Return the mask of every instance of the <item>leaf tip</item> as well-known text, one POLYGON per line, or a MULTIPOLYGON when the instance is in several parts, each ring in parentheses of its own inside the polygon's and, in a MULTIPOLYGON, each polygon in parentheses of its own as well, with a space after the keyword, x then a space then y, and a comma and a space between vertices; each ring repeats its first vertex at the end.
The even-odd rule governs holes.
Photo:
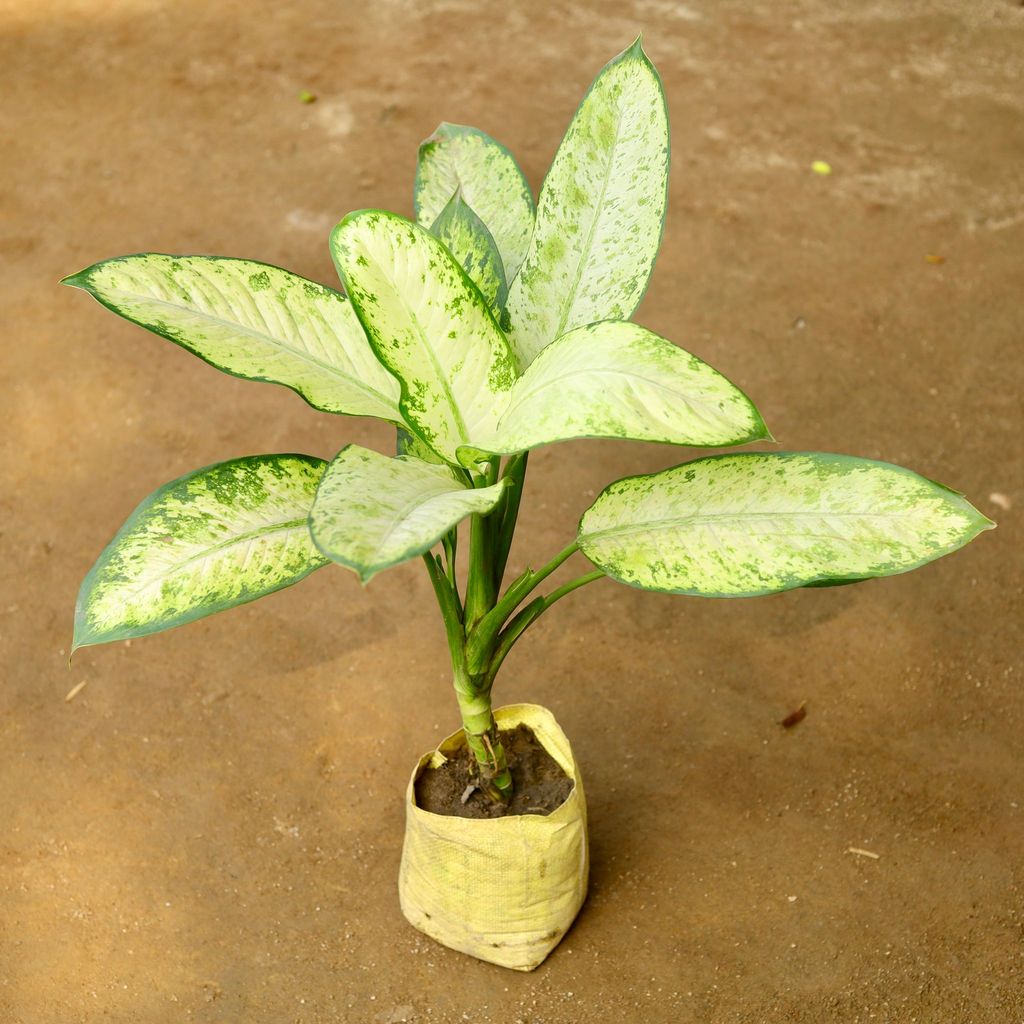
POLYGON ((88 290, 88 279, 89 267, 87 269, 71 274, 59 279, 60 284, 85 290, 88 290))
POLYGON ((445 121, 441 121, 431 134, 423 141, 428 142, 435 142, 442 141, 450 135, 453 127, 452 123, 445 121))
POLYGON ((997 528, 998 524, 982 512, 967 499, 965 495, 959 492, 954 492, 961 500, 964 505, 966 505, 969 517, 975 528, 974 536, 987 531, 997 528))
POLYGON ((332 237, 348 225, 373 215, 379 215, 386 214, 386 211, 372 208, 364 208, 347 212, 334 227, 331 232, 332 237))
POLYGON ((445 121, 441 121, 432 133, 421 142, 420 147, 449 141, 458 136, 474 131, 466 126, 445 121))
POLYGON ((378 209, 359 209, 348 213, 332 228, 328 240, 328 247, 347 295, 351 300, 351 291, 343 263, 349 247, 345 239, 346 233, 352 230, 351 226, 368 217, 375 214, 380 215, 386 212, 378 209))
POLYGON ((95 642, 90 630, 87 615, 87 611, 90 583, 95 569, 95 565, 80 586, 79 593, 75 604, 73 624, 73 633, 68 660, 69 667, 76 651, 95 642))
POLYGON ((634 40, 613 62, 615 63, 621 60, 634 60, 638 61, 654 70, 654 65, 645 50, 643 44, 643 36, 641 32, 634 40))
POLYGON ((996 529, 998 525, 997 523, 976 509, 975 509, 980 531, 986 531, 996 529))
POLYGON ((79 649, 96 644, 99 641, 80 627, 80 623, 76 622, 74 627, 73 636, 67 660, 68 668, 70 669, 74 655, 79 649))
POLYGON ((368 567, 357 567, 355 570, 361 586, 365 590, 370 582, 379 572, 378 568, 368 567))
POLYGON ((743 395, 748 407, 748 411, 752 421, 751 429, 745 439, 736 443, 743 444, 763 441, 774 444, 779 443, 767 425, 761 412, 747 396, 743 395))

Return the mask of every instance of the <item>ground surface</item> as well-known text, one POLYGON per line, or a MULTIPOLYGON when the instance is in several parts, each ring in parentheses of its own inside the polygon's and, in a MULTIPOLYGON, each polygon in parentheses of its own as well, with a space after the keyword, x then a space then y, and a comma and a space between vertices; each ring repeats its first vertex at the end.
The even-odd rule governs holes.
MULTIPOLYGON (((1017 1022, 1024 1018, 1024 810, 1021 576, 1024 187, 1024 7, 1000 0, 506 2, 255 3, 141 0, 0 2, 2 342, 0 712, 0 1019, 11 1024, 90 1022, 727 1022, 1017 1022), (376 205, 408 213, 416 144, 442 119, 479 125, 510 145, 535 188, 591 75, 640 31, 665 80, 673 127, 673 177, 664 249, 638 320, 702 355, 752 394, 783 446, 849 452, 896 461, 961 488, 1001 526, 955 556, 893 581, 737 603, 654 596, 599 582, 559 606, 507 662, 499 697, 550 705, 575 743, 592 816, 592 895, 570 936, 536 974, 516 975, 443 950, 405 925, 395 895, 405 782, 416 757, 455 726, 441 629, 419 564, 388 572, 363 592, 352 574, 332 568, 264 601, 146 641, 84 651, 66 668, 75 589, 94 558, 136 502, 160 483, 203 464, 265 450, 331 455, 346 441, 388 446, 387 429, 313 412, 289 391, 230 379, 55 282, 99 258, 147 249, 256 257, 331 282, 326 232, 346 210, 376 205), (776 722, 806 700, 807 719, 786 732, 776 722), (832 163, 831 177, 811 174, 812 160, 832 163)), ((681 460, 668 448, 579 442, 542 451, 533 460, 515 567, 561 549, 593 494, 613 478, 681 460)))

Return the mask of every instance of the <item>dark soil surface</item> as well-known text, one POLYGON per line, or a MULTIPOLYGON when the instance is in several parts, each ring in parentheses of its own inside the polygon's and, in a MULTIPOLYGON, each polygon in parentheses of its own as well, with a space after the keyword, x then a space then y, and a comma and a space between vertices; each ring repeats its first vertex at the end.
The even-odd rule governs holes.
MULTIPOLYGON (((332 0, 5 0, 0 5, 0 590, 0 1020, 7 1024, 493 1024, 822 1024, 1015 1024, 1024 1018, 1024 537, 1024 309, 1024 10, 1016 0, 385 0, 362 4, 332 0), (508 656, 495 700, 546 704, 569 736, 586 782, 592 849, 591 894, 573 930, 538 971, 521 976, 441 948, 406 925, 396 899, 406 783, 417 757, 459 726, 431 584, 418 561, 383 573, 366 588, 339 566, 248 606, 148 639, 82 651, 66 665, 76 588, 99 552, 146 493, 192 469, 244 454, 297 451, 330 458, 349 441, 391 452, 394 431, 368 421, 316 413, 291 391, 231 378, 55 282, 102 258, 148 250, 253 257, 336 283, 326 235, 346 211, 375 205, 409 214, 417 144, 443 120, 481 126, 514 150, 535 190, 592 75, 640 32, 666 83, 674 160, 664 245, 637 320, 711 363, 752 396, 783 448, 851 453, 898 462, 962 490, 1000 526, 952 556, 896 579, 736 602, 656 595, 600 581, 559 602, 508 656), (789 730, 778 723, 806 701, 807 718, 789 730)), ((608 482, 705 454, 660 446, 580 441, 533 453, 510 575, 544 562, 573 537, 579 516, 608 482)), ((576 555, 552 585, 588 568, 576 555)))
POLYGON ((436 814, 481 819, 527 814, 548 815, 565 801, 573 787, 573 782, 538 741, 530 728, 523 725, 499 733, 513 780, 514 792, 513 799, 505 805, 492 801, 476 788, 464 799, 468 789, 476 784, 479 777, 475 760, 468 747, 463 746, 438 768, 426 767, 417 778, 415 789, 416 802, 419 807, 436 814))

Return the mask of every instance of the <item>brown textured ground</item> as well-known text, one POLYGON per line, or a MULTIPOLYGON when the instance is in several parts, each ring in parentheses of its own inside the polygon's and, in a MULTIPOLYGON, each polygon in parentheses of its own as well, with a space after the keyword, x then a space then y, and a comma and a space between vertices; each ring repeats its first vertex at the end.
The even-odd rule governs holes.
MULTIPOLYGON (((1024 11, 1015 0, 718 0, 546 3, 127 0, 4 0, 0 4, 3 467, 0 629, 0 1020, 14 1024, 89 1022, 707 1022, 1019 1022, 1024 1015, 1021 597, 1024 71, 1024 11), (753 395, 782 443, 895 460, 962 488, 1002 526, 956 556, 894 581, 745 602, 680 600, 597 583, 560 606, 506 664, 501 699, 542 701, 556 711, 583 765, 592 816, 593 890, 574 931, 539 972, 521 976, 463 958, 419 937, 400 918, 395 891, 404 783, 415 758, 455 724, 440 628, 420 565, 389 572, 363 593, 352 575, 329 569, 270 599, 163 636, 66 657, 75 589, 92 560, 139 498, 178 473, 235 455, 292 449, 330 457, 344 441, 388 445, 386 429, 316 413, 288 391, 232 380, 55 283, 97 258, 149 249, 257 257, 330 282, 326 231, 347 210, 372 204, 408 212, 415 146, 442 119, 481 125, 514 148, 535 187, 590 76, 640 29, 665 79, 673 124, 673 173, 665 249, 638 319, 705 357, 753 395), (790 732, 775 723, 805 699, 809 716, 790 732), (813 159, 830 161, 832 177, 810 174, 813 159)), ((678 452, 637 445, 579 443, 542 451, 533 462, 517 565, 560 549, 595 491, 616 476, 671 464, 678 452)))

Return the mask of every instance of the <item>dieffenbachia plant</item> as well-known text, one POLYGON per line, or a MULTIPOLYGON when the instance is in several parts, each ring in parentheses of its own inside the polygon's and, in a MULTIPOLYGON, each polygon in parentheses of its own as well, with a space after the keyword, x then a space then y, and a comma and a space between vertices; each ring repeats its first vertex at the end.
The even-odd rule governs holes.
POLYGON ((419 149, 414 221, 377 209, 345 216, 329 240, 344 293, 259 262, 211 257, 144 254, 107 260, 66 279, 123 317, 163 336, 232 375, 286 385, 319 411, 384 419, 397 427, 397 456, 346 445, 330 463, 304 455, 259 455, 220 463, 174 480, 143 501, 102 554, 82 585, 75 617, 75 648, 154 633, 279 590, 332 561, 354 570, 364 583, 385 568, 422 556, 443 615, 462 720, 485 792, 506 799, 512 784, 490 706, 495 675, 514 643, 556 600, 603 576, 648 590, 713 597, 751 596, 901 573, 953 551, 993 525, 956 492, 894 465, 837 454, 760 452, 701 457, 667 470, 612 482, 581 518, 576 537, 548 563, 504 584, 531 449, 574 438, 624 438, 700 448, 734 446, 771 438, 757 409, 739 388, 694 355, 629 320, 646 288, 660 241, 666 205, 669 162, 668 124, 662 83, 638 42, 605 66, 582 101, 548 171, 536 205, 510 152, 479 130, 444 123, 419 149), (538 596, 538 587, 577 550, 596 568, 538 596), (460 526, 469 520, 466 581, 456 572, 460 526))

